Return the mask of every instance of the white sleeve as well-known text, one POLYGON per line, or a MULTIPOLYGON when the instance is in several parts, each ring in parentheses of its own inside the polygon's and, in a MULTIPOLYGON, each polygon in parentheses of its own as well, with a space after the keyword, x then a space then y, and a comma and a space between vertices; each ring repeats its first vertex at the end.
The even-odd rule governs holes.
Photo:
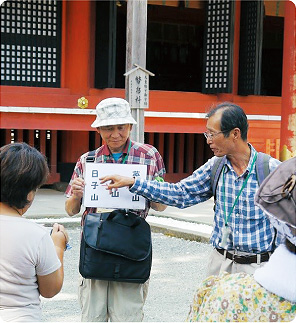
POLYGON ((46 233, 40 241, 38 249, 38 251, 36 269, 36 274, 42 276, 47 275, 52 273, 61 267, 61 263, 57 255, 55 247, 53 241, 48 233, 46 233))

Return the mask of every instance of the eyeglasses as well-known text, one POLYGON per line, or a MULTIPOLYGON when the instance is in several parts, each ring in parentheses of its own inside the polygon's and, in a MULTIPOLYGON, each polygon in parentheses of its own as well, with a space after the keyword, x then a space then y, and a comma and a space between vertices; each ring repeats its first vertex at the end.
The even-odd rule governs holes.
POLYGON ((213 138, 222 133, 226 132, 228 131, 221 131, 219 132, 213 133, 209 132, 205 132, 203 133, 206 139, 212 140, 213 138))

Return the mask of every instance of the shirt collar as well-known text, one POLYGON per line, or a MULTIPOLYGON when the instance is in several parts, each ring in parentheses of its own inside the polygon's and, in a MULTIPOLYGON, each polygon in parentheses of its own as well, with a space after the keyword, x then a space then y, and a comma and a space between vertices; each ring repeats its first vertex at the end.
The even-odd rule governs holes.
MULTIPOLYGON (((250 171, 254 156, 255 156, 256 152, 256 151, 253 146, 249 143, 248 144, 248 145, 251 151, 250 159, 249 160, 248 165, 245 171, 241 176, 246 177, 250 171)), ((230 162, 226 157, 224 162, 225 168, 225 173, 227 173, 232 167, 230 162)), ((255 168, 256 167, 253 167, 253 171, 255 168)))
MULTIPOLYGON (((251 153, 248 165, 246 170, 243 175, 245 177, 247 176, 251 169, 251 166, 255 156, 256 152, 256 151, 253 146, 249 143, 248 144, 248 145, 251 151, 251 153)), ((255 164, 253 167, 253 172, 255 169, 255 164)))

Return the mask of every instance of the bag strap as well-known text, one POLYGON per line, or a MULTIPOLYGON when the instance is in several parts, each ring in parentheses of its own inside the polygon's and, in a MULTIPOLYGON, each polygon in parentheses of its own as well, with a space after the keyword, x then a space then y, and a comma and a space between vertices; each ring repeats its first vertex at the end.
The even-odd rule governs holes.
MULTIPOLYGON (((269 174, 270 173, 269 164, 270 156, 267 154, 260 152, 259 152, 257 156, 256 165, 255 167, 256 171, 257 179, 259 186, 269 174)), ((212 168, 211 173, 211 181, 212 193, 215 200, 217 184, 224 164, 225 162, 226 156, 223 156, 216 160, 212 168)))
MULTIPOLYGON (((271 156, 261 152, 259 152, 257 156, 256 165, 256 172, 258 184, 260 186, 264 180, 269 174, 270 173, 269 162, 271 156)), ((277 231, 274 227, 275 233, 275 235, 272 244, 272 250, 275 250, 276 246, 277 235, 277 231)))
POLYGON ((225 164, 226 156, 222 156, 224 157, 219 157, 215 162, 211 170, 211 180, 212 194, 214 197, 214 204, 213 209, 215 212, 216 204, 216 190, 218 181, 224 165, 225 164))
POLYGON ((257 179, 259 186, 261 185, 265 178, 269 175, 270 171, 269 166, 270 155, 264 154, 266 153, 259 152, 257 156, 256 165, 256 171, 257 179))
POLYGON ((95 160, 95 154, 96 150, 91 151, 89 152, 87 157, 86 158, 86 162, 94 162, 95 160))
POLYGON ((226 156, 222 156, 224 157, 219 157, 215 162, 211 170, 211 179, 212 195, 214 196, 214 200, 216 200, 216 190, 218 181, 223 167, 226 159, 226 156))
MULTIPOLYGON (((260 152, 259 152, 257 156, 257 158, 255 166, 258 184, 260 185, 269 174, 270 173, 269 164, 270 156, 267 154, 260 152)), ((222 156, 224 157, 219 157, 215 162, 211 170, 211 180, 212 194, 214 197, 214 209, 215 211, 216 195, 216 190, 219 178, 221 174, 221 172, 225 163, 226 156, 222 156)))

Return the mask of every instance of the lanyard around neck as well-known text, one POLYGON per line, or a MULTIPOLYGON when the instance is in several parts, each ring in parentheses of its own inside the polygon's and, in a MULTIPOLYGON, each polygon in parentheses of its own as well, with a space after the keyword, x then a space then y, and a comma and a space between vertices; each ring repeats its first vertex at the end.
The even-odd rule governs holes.
POLYGON ((126 161, 128 157, 131 147, 131 140, 130 140, 128 149, 127 153, 122 162, 123 165, 126 161))
POLYGON ((251 166, 250 170, 248 174, 248 175, 244 181, 242 186, 233 204, 230 212, 227 217, 225 198, 226 200, 225 191, 225 166, 224 164, 223 171, 223 194, 224 212, 225 226, 227 226, 228 220, 232 213, 236 204, 237 204, 238 199, 241 194, 242 191, 246 185, 247 182, 250 176, 254 165, 257 158, 257 153, 256 151, 251 165, 251 166))
MULTIPOLYGON (((132 143, 131 140, 130 140, 128 148, 127 153, 124 158, 122 162, 123 165, 126 161, 128 157, 131 147, 132 143)), ((104 157, 104 162, 106 163, 107 160, 105 154, 104 157)))

